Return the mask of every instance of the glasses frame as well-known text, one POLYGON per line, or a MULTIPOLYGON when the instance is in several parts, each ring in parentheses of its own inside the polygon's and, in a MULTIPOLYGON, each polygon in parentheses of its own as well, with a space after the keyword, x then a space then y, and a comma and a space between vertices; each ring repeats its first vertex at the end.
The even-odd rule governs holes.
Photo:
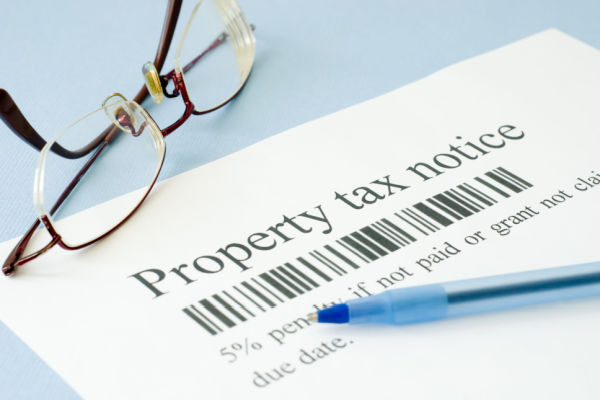
MULTIPOLYGON (((247 51, 249 66, 246 71, 242 71, 242 80, 236 91, 226 100, 214 107, 206 110, 196 110, 188 94, 183 75, 206 55, 225 41, 231 34, 223 32, 200 54, 181 68, 179 62, 179 56, 181 45, 186 38, 189 27, 202 0, 195 7, 190 17, 177 52, 175 68, 167 73, 159 76, 163 93, 168 98, 181 97, 185 107, 183 114, 174 123, 160 130, 163 139, 183 124, 192 115, 203 115, 214 111, 226 105, 238 95, 245 85, 253 65, 255 42, 253 34, 254 26, 247 24, 241 11, 234 0, 215 0, 235 8, 235 16, 225 21, 229 31, 229 23, 234 22, 236 28, 242 27, 242 35, 246 35, 241 46, 248 46, 247 51), (173 91, 166 89, 172 81, 173 91)), ((43 153, 51 151, 60 156, 69 159, 78 159, 95 151, 68 186, 64 190, 48 214, 54 214, 106 146, 115 138, 120 129, 114 125, 109 126, 87 145, 75 151, 68 150, 55 142, 49 145, 29 123, 7 91, 0 88, 0 119, 21 139, 43 153)), ((56 245, 67 250, 76 250, 90 245, 102 239, 123 225, 138 209, 147 197, 156 182, 164 161, 164 150, 157 171, 145 193, 135 207, 114 227, 98 237, 82 244, 72 246, 64 242, 47 215, 40 215, 9 254, 2 267, 3 275, 12 276, 19 267, 43 254, 56 245), (44 225, 51 237, 50 241, 42 248, 28 255, 24 255, 27 246, 40 224, 44 225)), ((182 0, 169 0, 158 46, 153 64, 160 74, 171 45, 176 25, 180 15, 182 0)), ((143 86, 132 101, 139 104, 149 96, 148 88, 143 86)), ((156 125, 151 116, 140 106, 147 117, 156 125)))

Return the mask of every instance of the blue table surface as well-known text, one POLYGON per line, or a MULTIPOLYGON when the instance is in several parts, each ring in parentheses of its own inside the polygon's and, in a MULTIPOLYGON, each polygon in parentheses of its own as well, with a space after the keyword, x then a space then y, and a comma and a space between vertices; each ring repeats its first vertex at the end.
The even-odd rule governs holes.
MULTIPOLYGON (((222 157, 287 129, 382 94, 424 77, 439 69, 549 28, 557 28, 595 47, 600 47, 600 3, 593 0, 505 0, 501 1, 445 0, 318 1, 284 2, 240 0, 247 18, 256 25, 257 53, 254 69, 248 85, 233 104, 213 115, 193 118, 167 140, 167 159, 160 177, 164 179, 222 157)), ((0 74, 3 78, 2 87, 9 91, 33 126, 47 139, 71 122, 99 106, 103 98, 117 90, 131 97, 142 84, 140 69, 143 62, 153 59, 166 6, 161 2, 104 0, 100 2, 61 1, 48 2, 3 2, 0 14, 0 74)), ((35 218, 31 199, 33 175, 38 153, 15 137, 5 126, 0 125, 0 242, 22 234, 35 218)), ((0 399, 63 399, 80 398, 77 393, 4 325, 0 323, 0 399)), ((161 127, 181 114, 183 108, 178 100, 156 106, 147 100, 144 104, 161 127)), ((174 41, 178 41, 193 2, 184 4, 174 41)), ((173 58, 173 45, 168 60, 173 58)))

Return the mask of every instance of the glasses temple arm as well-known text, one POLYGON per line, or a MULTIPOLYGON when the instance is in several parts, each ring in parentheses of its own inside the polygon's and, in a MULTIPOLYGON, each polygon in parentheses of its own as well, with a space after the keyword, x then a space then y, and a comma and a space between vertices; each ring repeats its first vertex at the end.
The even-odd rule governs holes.
MULTIPOLYGON (((21 139, 35 148, 39 151, 45 146, 46 142, 29 123, 21 112, 8 92, 4 89, 0 89, 0 119, 21 139)), ((96 147, 100 142, 102 138, 98 138, 83 148, 77 151, 71 151, 64 148, 57 143, 52 146, 51 150, 55 153, 63 157, 70 159, 78 158, 88 153, 96 147)))
MULTIPOLYGON (((164 22, 157 52, 153 63, 159 73, 164 65, 165 60, 172 41, 180 12, 182 4, 182 0, 170 0, 168 4, 164 22)), ((135 102, 140 103, 148 96, 148 92, 146 86, 144 85, 133 99, 135 102)))
MULTIPOLYGON (((39 151, 45 146, 46 141, 31 125, 19 109, 15 102, 10 95, 5 89, 0 89, 0 118, 9 128, 16 135, 21 139, 39 151)), ((154 63, 158 71, 162 69, 171 43, 179 15, 181 10, 182 0, 170 0, 168 4, 160 39, 155 58, 154 63)), ((76 151, 72 151, 68 150, 56 143, 50 148, 54 153, 65 158, 72 159, 76 159, 84 156, 88 154, 98 146, 104 139, 108 132, 107 129, 86 146, 76 151)), ((133 100, 140 104, 148 95, 147 89, 143 86, 133 100)))
POLYGON ((205 55, 217 47, 225 41, 228 35, 226 32, 222 32, 204 51, 183 67, 183 73, 187 72, 205 55))

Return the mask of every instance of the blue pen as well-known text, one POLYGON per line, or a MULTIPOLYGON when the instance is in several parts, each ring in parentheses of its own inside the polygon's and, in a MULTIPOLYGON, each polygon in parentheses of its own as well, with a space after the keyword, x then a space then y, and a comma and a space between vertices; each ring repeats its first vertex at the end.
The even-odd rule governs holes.
POLYGON ((357 299, 309 314, 308 318, 314 322, 364 324, 368 323, 401 325, 501 310, 536 304, 600 295, 600 262, 591 263, 501 275, 389 290, 364 298, 357 299))

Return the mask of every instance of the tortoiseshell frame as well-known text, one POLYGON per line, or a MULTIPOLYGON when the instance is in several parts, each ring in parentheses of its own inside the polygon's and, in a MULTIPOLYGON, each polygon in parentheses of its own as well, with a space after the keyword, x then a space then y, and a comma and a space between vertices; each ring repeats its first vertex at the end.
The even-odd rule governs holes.
MULTIPOLYGON (((144 195, 134 209, 114 227, 102 235, 86 243, 76 246, 71 246, 65 243, 56 231, 47 217, 38 218, 17 244, 5 261, 2 267, 2 272, 7 276, 13 275, 18 267, 36 258, 57 244, 64 249, 75 250, 88 246, 102 239, 117 229, 131 217, 147 197, 157 179, 157 173, 144 195), (27 256, 23 256, 26 248, 41 221, 51 235, 51 241, 41 249, 27 256)), ((114 125, 106 129, 95 139, 86 146, 76 151, 69 151, 55 142, 49 150, 63 157, 71 159, 76 159, 84 156, 95 150, 95 152, 63 192, 50 211, 50 216, 56 211, 75 187, 78 181, 86 172, 101 152, 115 136, 117 129, 114 125)), ((220 108, 236 97, 244 86, 245 82, 225 101, 212 109, 197 111, 189 97, 182 75, 174 70, 160 77, 164 94, 170 98, 181 96, 185 106, 184 112, 180 118, 169 126, 160 130, 164 138, 184 123, 192 114, 199 115, 208 113, 220 108), (172 92, 168 94, 167 87, 170 80, 175 84, 172 92)), ((0 118, 15 134, 39 151, 46 145, 46 141, 42 138, 28 122, 6 90, 0 88, 0 118)), ((154 62, 156 69, 160 72, 164 64, 181 10, 182 0, 169 0, 160 40, 154 62)), ((185 66, 182 71, 187 71, 206 54, 221 44, 227 37, 227 33, 222 33, 209 47, 185 66)), ((144 85, 133 100, 138 104, 148 97, 147 89, 144 85)))

